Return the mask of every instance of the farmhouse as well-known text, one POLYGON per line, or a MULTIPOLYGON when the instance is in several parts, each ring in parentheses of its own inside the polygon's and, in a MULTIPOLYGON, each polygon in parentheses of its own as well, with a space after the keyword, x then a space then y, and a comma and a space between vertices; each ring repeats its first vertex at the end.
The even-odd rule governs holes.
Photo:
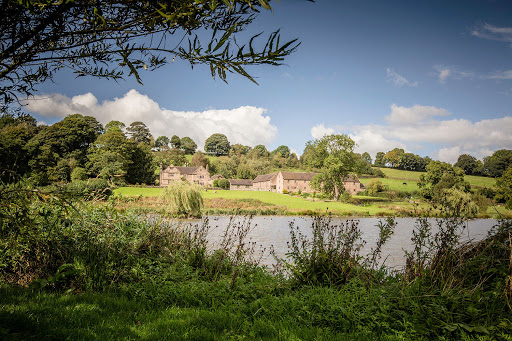
POLYGON ((276 189, 276 181, 277 173, 271 173, 269 174, 259 175, 252 181, 253 183, 253 190, 256 191, 275 191, 276 189))
MULTIPOLYGON (((283 190, 290 192, 313 193, 315 191, 311 186, 311 181, 317 173, 293 172, 289 172, 279 171, 281 172, 261 175, 257 176, 253 181, 252 191, 270 191, 278 193, 283 193, 283 190)), ((364 185, 360 183, 358 177, 354 175, 349 175, 343 182, 345 188, 349 193, 353 195, 365 190, 364 185)))
POLYGON ((279 193, 283 193, 283 191, 294 192, 311 193, 315 192, 314 191, 311 186, 311 181, 316 174, 318 173, 287 172, 282 171, 277 174, 276 179, 276 186, 275 191, 279 193))
POLYGON ((198 167, 180 167, 172 165, 164 169, 161 169, 160 174, 160 186, 165 186, 169 185, 172 181, 185 180, 191 183, 194 183, 204 187, 207 187, 209 179, 210 179, 208 169, 202 166, 198 167))
POLYGON ((231 179, 229 180, 230 186, 230 190, 237 190, 252 191, 253 189, 253 181, 249 179, 231 179))
POLYGON ((346 190, 352 195, 354 195, 366 189, 364 185, 364 184, 361 183, 356 175, 349 175, 344 179, 343 183, 346 190))

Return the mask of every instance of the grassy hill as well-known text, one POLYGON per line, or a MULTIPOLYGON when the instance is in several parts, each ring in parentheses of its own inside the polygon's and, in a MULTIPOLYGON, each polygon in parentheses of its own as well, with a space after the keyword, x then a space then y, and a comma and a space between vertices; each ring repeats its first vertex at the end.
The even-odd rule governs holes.
MULTIPOLYGON (((388 180, 403 180, 405 181, 396 183, 392 181, 389 183, 396 187, 400 187, 401 184, 404 188, 403 182, 407 182, 408 186, 413 182, 417 182, 422 174, 425 174, 425 172, 421 172, 409 171, 387 168, 379 168, 386 176, 388 180)), ((485 187, 490 188, 495 186, 495 179, 493 178, 478 176, 472 176, 466 175, 465 180, 469 182, 473 187, 485 187)), ((390 189, 392 189, 391 186, 390 184, 390 189)))

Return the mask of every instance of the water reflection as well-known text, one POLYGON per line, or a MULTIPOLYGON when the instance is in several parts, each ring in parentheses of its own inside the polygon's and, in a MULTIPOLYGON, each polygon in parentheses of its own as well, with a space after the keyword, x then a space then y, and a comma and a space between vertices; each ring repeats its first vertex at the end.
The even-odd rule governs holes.
MULTIPOLYGON (((268 251, 272 245, 276 255, 281 258, 285 258, 288 251, 287 244, 290 240, 290 221, 294 223, 305 235, 311 237, 311 226, 314 218, 308 217, 272 216, 259 216, 251 218, 251 230, 248 235, 249 240, 256 243, 268 251)), ((412 232, 415 226, 416 218, 396 218, 397 223, 393 236, 382 249, 382 258, 386 260, 386 265, 397 268, 405 265, 404 250, 411 251, 413 247, 411 242, 412 232)), ((466 222, 466 226, 461 233, 462 240, 480 240, 486 236, 488 231, 498 222, 492 219, 477 219, 466 222)), ((359 227, 362 232, 362 238, 367 242, 362 251, 363 255, 367 254, 375 245, 379 231, 377 225, 381 218, 358 218, 359 227)), ((219 217, 209 217, 211 227, 208 238, 212 248, 218 247, 230 219, 229 217, 217 216, 219 217)), ((262 259, 262 264, 272 266, 276 261, 267 251, 267 256, 262 259)), ((332 224, 343 224, 351 219, 343 218, 332 218, 332 224)), ((436 219, 431 218, 433 234, 437 231, 436 219)), ((244 217, 236 217, 234 223, 243 223, 244 217)), ((187 222, 191 224, 200 224, 200 220, 187 222)))

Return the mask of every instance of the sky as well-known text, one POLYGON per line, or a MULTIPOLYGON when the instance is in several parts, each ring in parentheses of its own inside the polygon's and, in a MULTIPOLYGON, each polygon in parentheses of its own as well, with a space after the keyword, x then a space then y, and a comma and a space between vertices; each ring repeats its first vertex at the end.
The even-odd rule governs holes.
POLYGON ((499 149, 512 149, 512 1, 443 0, 407 1, 363 0, 359 1, 319 0, 314 3, 303 0, 282 0, 272 4, 274 11, 262 13, 252 25, 247 34, 280 30, 282 40, 297 38, 302 42, 297 51, 285 60, 285 66, 248 66, 247 71, 257 79, 258 85, 239 75, 228 75, 228 83, 212 78, 208 66, 195 66, 193 70, 187 62, 178 60, 155 71, 142 72, 142 86, 133 79, 116 82, 83 77, 77 78, 70 72, 62 71, 55 79, 40 86, 36 98, 25 107, 41 124, 51 124, 70 114, 77 113, 94 116, 103 124, 115 119, 128 124, 135 121, 144 121, 154 136, 190 136, 202 150, 205 139, 214 133, 224 133, 230 142, 253 146, 263 143, 270 151, 284 144, 300 156, 307 141, 332 133, 348 134, 357 144, 357 152, 369 152, 373 158, 378 151, 386 152, 397 147, 416 154, 452 163, 464 152, 481 159, 499 149))

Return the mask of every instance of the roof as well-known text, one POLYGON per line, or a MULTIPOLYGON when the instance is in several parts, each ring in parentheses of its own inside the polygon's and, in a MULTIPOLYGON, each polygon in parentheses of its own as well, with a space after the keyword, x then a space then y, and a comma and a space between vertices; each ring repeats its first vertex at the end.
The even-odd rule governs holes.
POLYGON ((213 175, 211 178, 210 176, 210 180, 224 179, 226 178, 222 175, 220 174, 217 174, 213 175))
POLYGON ((230 185, 245 186, 252 186, 253 183, 252 180, 248 179, 229 179, 230 185))
POLYGON ((354 182, 358 183, 360 182, 359 178, 355 175, 347 175, 344 179, 343 177, 343 182, 354 182))
POLYGON ((171 166, 166 169, 166 170, 170 170, 173 168, 177 169, 178 170, 180 174, 184 174, 188 175, 195 174, 201 167, 183 167, 175 166, 171 166))
POLYGON ((283 179, 288 180, 299 180, 310 181, 314 178, 313 177, 317 175, 317 173, 294 172, 281 172, 283 179))
POLYGON ((277 173, 269 173, 271 174, 267 174, 259 175, 252 181, 253 183, 260 182, 264 182, 269 181, 274 177, 275 177, 277 173))

